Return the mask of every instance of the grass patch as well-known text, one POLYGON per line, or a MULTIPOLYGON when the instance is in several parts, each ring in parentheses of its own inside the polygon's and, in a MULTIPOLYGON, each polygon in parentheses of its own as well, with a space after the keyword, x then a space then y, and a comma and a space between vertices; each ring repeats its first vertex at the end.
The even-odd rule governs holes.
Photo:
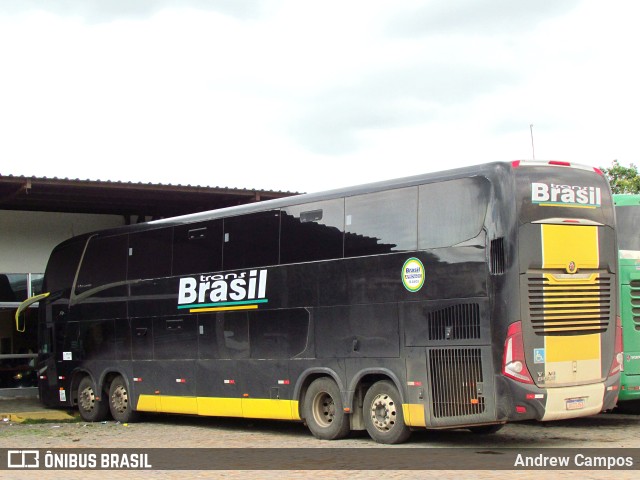
POLYGON ((53 424, 59 423, 64 424, 74 423, 78 423, 82 421, 81 417, 78 415, 68 419, 34 419, 28 418, 19 423, 25 425, 53 424))

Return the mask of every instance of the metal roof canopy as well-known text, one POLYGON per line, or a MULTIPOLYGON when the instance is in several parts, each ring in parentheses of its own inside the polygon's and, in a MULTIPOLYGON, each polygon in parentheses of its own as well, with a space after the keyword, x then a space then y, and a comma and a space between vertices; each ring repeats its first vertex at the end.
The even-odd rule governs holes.
POLYGON ((0 175, 0 210, 15 210, 124 215, 129 223, 131 216, 159 218, 163 218, 199 212, 295 195, 296 193, 288 192, 212 187, 135 183, 127 182, 80 180, 0 175))

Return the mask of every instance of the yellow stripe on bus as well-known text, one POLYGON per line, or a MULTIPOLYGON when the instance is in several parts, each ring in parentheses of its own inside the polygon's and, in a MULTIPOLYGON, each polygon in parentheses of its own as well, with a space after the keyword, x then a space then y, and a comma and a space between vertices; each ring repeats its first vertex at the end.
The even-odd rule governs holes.
POLYGON ((250 310, 257 309, 259 305, 246 305, 242 306, 235 306, 223 307, 201 308, 189 309, 189 313, 210 312, 227 311, 246 310, 250 310))
POLYGON ((567 336, 546 336, 546 362, 557 362, 600 359, 600 333, 595 334, 579 335, 565 337, 567 336))
POLYGON ((593 209, 597 208, 595 206, 585 205, 574 205, 576 204, 571 205, 566 203, 541 203, 537 204, 540 206, 551 207, 561 207, 578 208, 589 209, 593 209))
POLYGON ((298 401, 290 400, 247 398, 202 397, 188 396, 149 395, 141 394, 136 409, 142 411, 188 414, 207 416, 237 417, 288 420, 300 420, 298 409, 298 401))
MULTIPOLYGON (((589 381, 601 376, 601 333, 583 335, 545 335, 545 370, 553 373, 555 378, 551 383, 559 384, 580 381, 589 381)), ((597 226, 542 224, 541 231, 543 268, 561 270, 565 273, 572 261, 578 270, 599 268, 599 243, 597 226)), ((544 291, 545 300, 544 331, 561 331, 565 328, 563 320, 570 320, 575 312, 577 318, 586 320, 600 316, 592 314, 598 303, 592 303, 596 299, 590 291, 592 285, 596 283, 599 277, 596 272, 583 279, 579 275, 568 275, 564 278, 558 278, 548 274, 543 275, 553 287, 563 286, 566 291, 544 291), (553 304, 546 303, 546 298, 567 296, 571 299, 567 305, 572 307, 577 295, 589 303, 589 308, 580 312, 572 309, 565 311, 570 318, 559 316, 553 304), (558 330, 552 330, 555 325, 558 330)), ((567 331, 580 331, 591 327, 587 325, 569 327, 567 331)), ((593 290, 600 288, 594 285, 593 290)))
POLYGON ((403 410, 404 420, 406 425, 414 427, 426 427, 425 409, 424 405, 420 404, 402 404, 403 410))
POLYGON ((598 230, 596 226, 560 225, 552 224, 542 224, 543 269, 560 269, 565 270, 571 261, 575 262, 578 269, 598 268, 599 262, 598 230))
MULTIPOLYGON (((138 397, 137 411, 194 414, 205 416, 236 417, 287 420, 301 420, 299 413, 299 402, 294 400, 287 400, 248 398, 203 397, 154 395, 143 394, 138 397)), ((403 412, 406 424, 415 427, 426 427, 425 409, 423 404, 403 404, 403 412)))

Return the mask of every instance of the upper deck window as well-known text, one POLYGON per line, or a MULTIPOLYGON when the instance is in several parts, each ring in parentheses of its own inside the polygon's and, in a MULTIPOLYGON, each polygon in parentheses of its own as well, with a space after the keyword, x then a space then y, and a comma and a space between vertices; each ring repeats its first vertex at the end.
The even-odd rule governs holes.
POLYGON ((417 245, 417 228, 416 217, 418 197, 418 187, 405 188, 367 194, 345 198, 345 257, 370 255, 409 250, 415 250, 417 245))
POLYGON ((490 197, 490 182, 484 177, 470 177, 436 183, 421 185, 419 191, 420 204, 418 214, 419 236, 419 249, 444 247, 455 245, 476 237, 482 229, 490 197))
POLYGON ((223 224, 222 220, 212 220, 198 223, 178 226, 174 228, 173 240, 174 244, 173 253, 173 275, 181 275, 212 272, 222 270, 222 260, 223 224))
POLYGON ((227 270, 257 267, 277 264, 279 260, 279 236, 280 220, 278 211, 267 211, 228 218, 224 219, 223 268, 227 270))
POLYGON ((281 214, 281 243, 280 247, 281 263, 293 263, 341 258, 343 254, 344 208, 344 199, 336 199, 284 208, 281 214))
POLYGON ((127 276, 129 280, 166 277, 171 275, 172 235, 171 229, 164 228, 131 234, 129 239, 128 262, 128 267, 127 276))
POLYGON ((107 287, 95 293, 98 296, 118 296, 123 295, 121 289, 108 287, 113 284, 122 285, 126 278, 127 262, 127 251, 128 243, 127 234, 107 237, 95 237, 91 238, 84 255, 77 281, 75 293, 80 294, 89 290, 107 287))
POLYGON ((78 265, 84 246, 84 242, 78 241, 73 242, 54 249, 47 265, 44 283, 42 287, 42 291, 51 292, 70 291, 76 274, 78 265))

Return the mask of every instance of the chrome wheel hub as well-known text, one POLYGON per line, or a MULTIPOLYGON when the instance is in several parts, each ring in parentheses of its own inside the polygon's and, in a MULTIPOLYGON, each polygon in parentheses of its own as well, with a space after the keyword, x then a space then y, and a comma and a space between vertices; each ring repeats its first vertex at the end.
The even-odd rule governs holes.
POLYGON ((387 432, 396 424, 397 413, 394 400, 388 394, 379 394, 372 401, 370 414, 371 416, 372 422, 376 429, 382 432, 387 432))

